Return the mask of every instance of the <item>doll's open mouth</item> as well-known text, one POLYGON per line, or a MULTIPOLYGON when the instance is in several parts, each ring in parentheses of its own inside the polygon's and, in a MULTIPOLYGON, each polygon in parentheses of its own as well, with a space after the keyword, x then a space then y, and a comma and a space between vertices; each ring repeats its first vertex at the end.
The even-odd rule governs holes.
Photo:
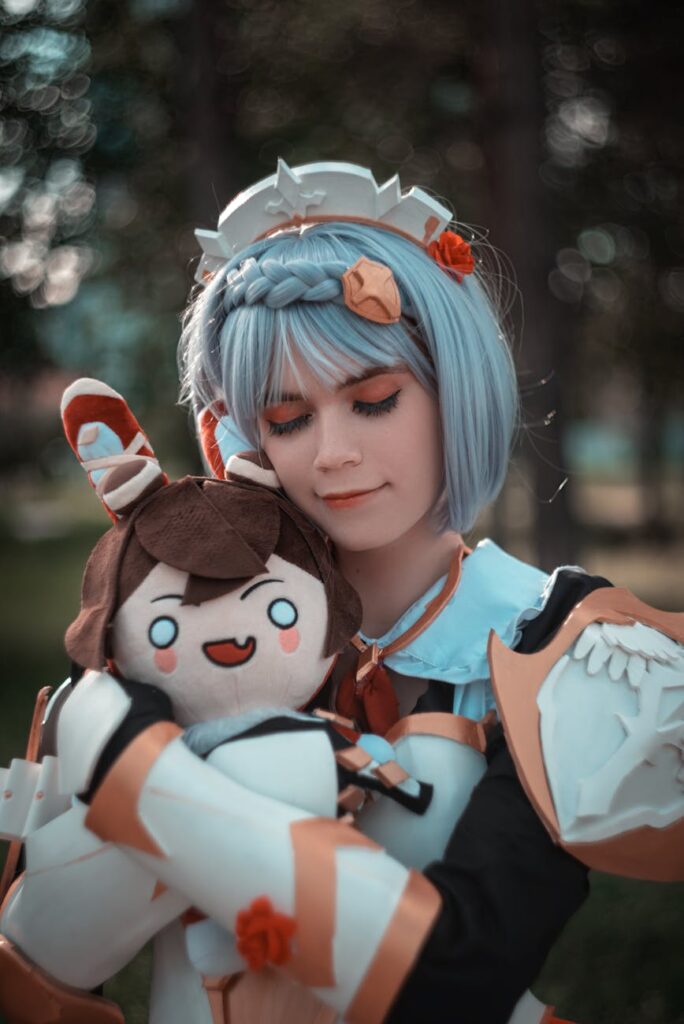
POLYGON ((234 638, 218 641, 214 641, 203 644, 203 650, 207 658, 215 664, 226 667, 232 667, 244 664, 252 658, 256 648, 255 637, 249 636, 242 645, 234 638))

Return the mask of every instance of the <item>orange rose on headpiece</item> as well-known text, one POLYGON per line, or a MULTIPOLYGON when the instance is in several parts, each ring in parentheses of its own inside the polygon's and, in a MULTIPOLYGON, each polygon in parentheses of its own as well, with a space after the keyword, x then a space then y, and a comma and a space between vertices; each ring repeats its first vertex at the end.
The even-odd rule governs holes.
POLYGON ((470 244, 455 232, 447 230, 442 232, 438 239, 430 243, 427 248, 428 254, 439 263, 446 268, 454 271, 459 284, 463 276, 473 272, 475 265, 470 244))

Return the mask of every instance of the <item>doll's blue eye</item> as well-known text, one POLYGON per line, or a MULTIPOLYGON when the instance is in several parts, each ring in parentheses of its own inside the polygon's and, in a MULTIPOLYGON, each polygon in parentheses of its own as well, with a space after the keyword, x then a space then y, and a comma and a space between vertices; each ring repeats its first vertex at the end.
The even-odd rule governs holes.
POLYGON ((268 616, 272 623, 281 629, 286 629, 291 627, 297 622, 298 616, 297 610, 294 604, 290 601, 286 599, 277 599, 270 604, 268 608, 268 616))
POLYGON ((150 642, 157 648, 163 649, 172 645, 178 635, 178 626, 176 622, 172 617, 164 616, 156 619, 152 622, 149 628, 148 634, 150 642))

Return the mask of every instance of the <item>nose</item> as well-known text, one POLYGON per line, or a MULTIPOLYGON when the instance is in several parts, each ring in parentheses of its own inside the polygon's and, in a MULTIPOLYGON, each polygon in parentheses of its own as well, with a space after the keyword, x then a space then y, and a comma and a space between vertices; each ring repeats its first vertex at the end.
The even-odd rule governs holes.
POLYGON ((314 469, 324 472, 359 465, 362 459, 361 450, 353 431, 349 431, 349 423, 343 425, 339 417, 332 415, 320 415, 318 423, 317 450, 313 463, 314 469))

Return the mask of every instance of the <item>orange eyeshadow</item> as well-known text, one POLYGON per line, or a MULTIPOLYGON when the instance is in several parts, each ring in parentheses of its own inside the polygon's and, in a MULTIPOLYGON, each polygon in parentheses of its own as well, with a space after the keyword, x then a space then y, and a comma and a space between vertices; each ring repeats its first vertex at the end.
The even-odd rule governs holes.
POLYGON ((311 411, 305 402, 287 402, 269 407, 263 410, 263 417, 268 420, 275 423, 284 423, 296 418, 311 411))
POLYGON ((383 375, 382 377, 372 378, 357 385, 352 389, 352 396, 354 400, 369 403, 375 403, 380 402, 394 394, 401 387, 401 378, 397 376, 388 377, 383 375))

